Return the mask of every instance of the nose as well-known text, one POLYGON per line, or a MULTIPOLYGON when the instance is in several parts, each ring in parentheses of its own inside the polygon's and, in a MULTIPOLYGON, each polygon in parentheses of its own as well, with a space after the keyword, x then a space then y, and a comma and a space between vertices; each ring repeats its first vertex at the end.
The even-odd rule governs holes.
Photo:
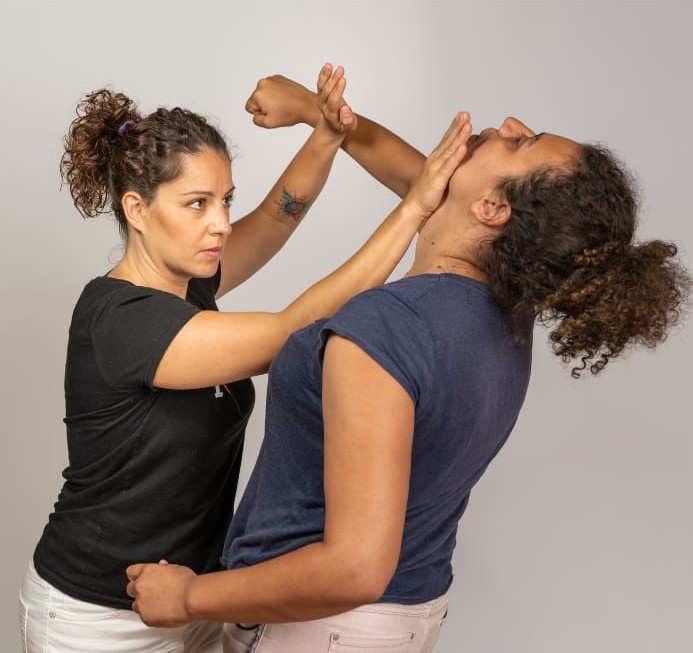
POLYGON ((532 137, 536 135, 532 130, 519 120, 516 118, 509 116, 503 122, 498 131, 499 136, 506 138, 516 138, 520 136, 532 137))
POLYGON ((224 205, 223 205, 214 212, 213 218, 210 224, 210 229, 211 233, 226 236, 230 234, 232 230, 229 214, 229 207, 224 205))

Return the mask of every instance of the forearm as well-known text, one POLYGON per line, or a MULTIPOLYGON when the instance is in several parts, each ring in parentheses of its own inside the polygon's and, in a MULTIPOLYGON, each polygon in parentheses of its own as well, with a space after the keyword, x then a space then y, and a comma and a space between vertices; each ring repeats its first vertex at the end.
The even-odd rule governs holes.
MULTIPOLYGON (((425 160, 424 155, 391 131, 375 122, 357 113, 358 127, 346 136, 340 147, 378 181, 401 197, 405 196, 414 180, 421 171, 425 160)), ((315 126, 320 114, 315 98, 315 94, 311 94, 311 101, 305 101, 304 120, 308 125, 315 126)))
POLYGON ((192 579, 185 595, 185 607, 190 620, 215 620, 244 623, 276 623, 315 619, 347 611, 365 603, 376 601, 379 588, 374 588, 365 568, 357 568, 346 557, 323 542, 318 542, 260 564, 249 567, 197 576, 192 579))
POLYGON ((328 177, 337 151, 344 138, 343 134, 336 133, 320 120, 305 143, 297 153, 264 199, 255 211, 261 212, 275 220, 292 219, 294 224, 298 223, 314 200, 318 197, 328 177), (285 196, 285 191, 289 192, 294 201, 290 201, 285 196))
POLYGON ((217 296, 219 297, 248 278, 263 266, 281 249, 303 218, 324 187, 343 136, 321 123, 313 131, 303 146, 294 157, 258 207, 234 224, 232 235, 228 241, 222 263, 222 280, 217 296))
POLYGON ((280 313, 286 329, 292 331, 319 318, 330 316, 349 299, 360 292, 385 282, 405 253, 423 221, 423 216, 411 203, 405 200, 397 206, 360 249, 342 265, 333 272, 312 286, 280 313))

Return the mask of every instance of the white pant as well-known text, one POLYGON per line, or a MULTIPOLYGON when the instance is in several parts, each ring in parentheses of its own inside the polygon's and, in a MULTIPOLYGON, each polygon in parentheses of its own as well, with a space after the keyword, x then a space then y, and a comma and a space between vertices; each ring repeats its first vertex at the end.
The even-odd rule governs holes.
POLYGON ((19 616, 23 653, 221 653, 220 633, 222 624, 215 622, 196 622, 180 628, 151 628, 143 624, 136 613, 130 610, 110 608, 78 600, 66 595, 42 579, 30 562, 20 591, 19 604, 19 616))
POLYGON ((242 627, 235 624, 225 624, 222 639, 224 653, 431 653, 447 614, 447 594, 431 601, 415 605, 405 605, 389 603, 369 604, 335 616, 312 621, 281 624, 263 624, 254 628, 242 627))

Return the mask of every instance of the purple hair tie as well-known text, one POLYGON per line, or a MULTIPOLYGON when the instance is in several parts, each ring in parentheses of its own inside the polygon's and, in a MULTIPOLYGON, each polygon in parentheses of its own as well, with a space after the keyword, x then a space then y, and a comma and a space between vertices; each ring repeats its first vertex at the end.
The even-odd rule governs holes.
POLYGON ((135 124, 135 120, 127 120, 119 126, 117 130, 120 137, 121 136, 122 137, 127 128, 131 125, 135 124))

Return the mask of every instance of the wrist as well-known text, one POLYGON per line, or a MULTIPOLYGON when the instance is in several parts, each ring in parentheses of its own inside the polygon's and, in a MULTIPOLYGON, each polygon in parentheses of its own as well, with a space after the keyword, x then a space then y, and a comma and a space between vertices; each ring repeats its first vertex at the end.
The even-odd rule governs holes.
POLYGON ((306 89, 306 95, 304 103, 303 116, 303 122, 311 127, 315 128, 319 121, 322 115, 317 102, 317 94, 306 89))
POLYGON ((410 198, 406 197, 399 203, 398 210, 403 220, 420 225, 424 223, 426 219, 430 216, 430 212, 425 211, 421 206, 420 203, 410 198))
POLYGON ((184 590, 183 595, 182 607, 186 618, 188 622, 202 620, 206 617, 203 616, 203 607, 199 599, 204 594, 200 592, 199 583, 200 577, 195 574, 187 583, 184 590))
POLYGON ((324 117, 320 112, 314 125, 314 130, 315 138, 321 145, 334 147, 335 149, 339 148, 344 140, 346 133, 335 129, 324 117))

